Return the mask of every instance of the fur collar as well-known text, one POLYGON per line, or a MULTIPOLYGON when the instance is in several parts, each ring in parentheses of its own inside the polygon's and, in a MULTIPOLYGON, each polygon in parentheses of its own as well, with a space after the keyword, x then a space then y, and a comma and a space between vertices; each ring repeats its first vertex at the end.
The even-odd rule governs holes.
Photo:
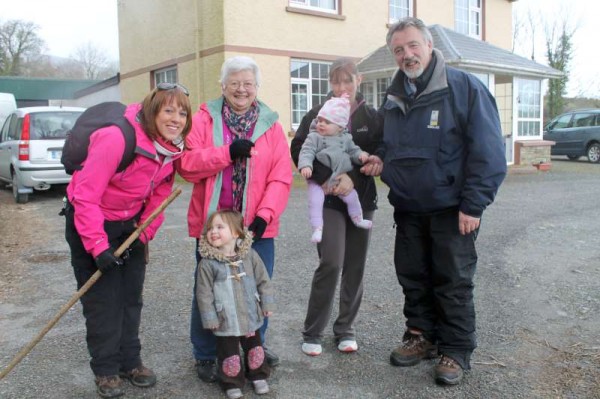
MULTIPOLYGON (((200 239, 199 247, 200 253, 202 258, 210 259, 214 259, 221 262, 228 262, 227 257, 216 248, 211 246, 208 242, 204 233, 200 239)), ((249 253, 253 241, 252 234, 244 227, 244 238, 237 239, 236 248, 236 253, 241 260, 249 253)))

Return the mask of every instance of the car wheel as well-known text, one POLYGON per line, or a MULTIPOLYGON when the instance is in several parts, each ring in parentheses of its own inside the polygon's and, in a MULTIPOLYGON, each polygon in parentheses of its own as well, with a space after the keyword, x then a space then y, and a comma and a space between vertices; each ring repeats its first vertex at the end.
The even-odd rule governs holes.
POLYGON ((587 152, 587 157, 589 161, 593 163, 597 163, 600 162, 600 144, 596 143, 593 143, 588 147, 587 152))
POLYGON ((18 192, 18 185, 17 176, 13 171, 12 176, 12 186, 13 196, 14 198, 16 203, 23 204, 28 202, 28 194, 23 194, 18 192))
POLYGON ((568 155, 567 154, 567 158, 572 161, 574 161, 580 158, 580 156, 568 155))

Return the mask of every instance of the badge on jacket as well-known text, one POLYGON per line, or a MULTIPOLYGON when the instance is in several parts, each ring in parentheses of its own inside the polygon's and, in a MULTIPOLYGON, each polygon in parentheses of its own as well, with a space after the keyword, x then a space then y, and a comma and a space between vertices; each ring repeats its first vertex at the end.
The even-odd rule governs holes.
POLYGON ((431 129, 439 129, 439 110, 432 110, 431 114, 430 119, 429 125, 427 127, 431 129))

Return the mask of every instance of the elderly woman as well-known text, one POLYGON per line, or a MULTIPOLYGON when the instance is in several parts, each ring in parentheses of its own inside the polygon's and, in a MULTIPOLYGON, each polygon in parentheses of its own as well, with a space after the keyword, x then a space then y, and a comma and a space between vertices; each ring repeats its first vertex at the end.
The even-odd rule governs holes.
MULTIPOLYGON (((225 60, 221 70, 221 84, 222 96, 201 105, 199 110, 193 117, 192 130, 186 139, 186 149, 178 166, 178 172, 186 180, 194 183, 188 214, 189 235, 196 238, 196 259, 198 264, 200 259, 198 244, 205 222, 211 213, 219 209, 233 209, 242 213, 245 225, 254 233, 253 249, 257 251, 271 278, 274 265, 274 237, 278 235, 279 219, 287 204, 292 182, 292 171, 287 140, 277 114, 256 98, 260 83, 260 71, 255 61, 248 57, 238 56, 225 60)), ((212 382, 217 380, 216 355, 216 339, 211 331, 203 328, 195 295, 195 286, 191 317, 191 339, 199 378, 206 382, 212 382)), ((265 357, 270 366, 276 366, 280 359, 265 347, 265 357)), ((263 342, 268 323, 267 317, 260 331, 263 342)))

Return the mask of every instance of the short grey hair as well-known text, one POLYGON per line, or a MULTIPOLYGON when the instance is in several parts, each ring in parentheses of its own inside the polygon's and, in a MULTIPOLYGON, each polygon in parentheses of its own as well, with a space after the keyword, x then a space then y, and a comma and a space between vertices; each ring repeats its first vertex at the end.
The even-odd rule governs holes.
POLYGON ((406 18, 402 19, 392 25, 389 29, 386 37, 386 41, 388 48, 392 51, 391 47, 391 43, 392 37, 394 33, 402 31, 410 27, 413 27, 420 31, 424 38, 426 42, 433 44, 433 39, 431 33, 423 21, 417 18, 411 17, 406 18))
POLYGON ((221 72, 220 81, 222 88, 225 88, 227 79, 231 74, 236 73, 242 71, 251 71, 254 75, 257 87, 261 86, 260 85, 261 77, 260 70, 257 63, 252 58, 245 56, 235 56, 225 60, 221 68, 221 72))

